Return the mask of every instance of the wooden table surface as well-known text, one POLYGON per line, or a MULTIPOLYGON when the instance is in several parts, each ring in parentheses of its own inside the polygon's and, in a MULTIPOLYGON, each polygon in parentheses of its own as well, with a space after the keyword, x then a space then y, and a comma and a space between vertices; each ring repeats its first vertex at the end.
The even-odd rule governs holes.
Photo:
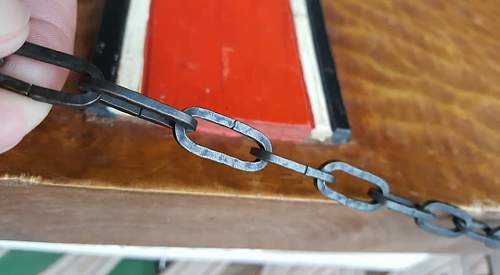
MULTIPOLYGON (((337 66, 339 81, 352 129, 352 141, 343 145, 272 143, 275 152, 314 166, 332 159, 345 161, 379 175, 388 181, 393 192, 418 201, 438 199, 468 207, 478 215, 500 220, 500 178, 500 89, 497 84, 500 74, 500 18, 500 6, 493 1, 480 2, 412 1, 385 0, 376 1, 324 0, 323 4, 329 36, 337 66)), ((268 213, 283 204, 301 206, 302 202, 334 209, 340 208, 319 195, 311 181, 270 164, 262 172, 244 173, 194 156, 180 148, 173 139, 170 130, 129 119, 103 119, 73 110, 55 108, 47 120, 13 150, 0 156, 0 173, 3 204, 11 204, 27 196, 56 203, 59 207, 71 206, 68 192, 82 192, 90 197, 102 193, 102 188, 110 189, 170 193, 161 195, 139 192, 106 191, 118 198, 178 198, 184 196, 196 202, 198 195, 216 204, 217 200, 227 200, 236 204, 263 199, 271 199, 268 213), (64 188, 68 186, 98 188, 84 191, 64 188)), ((404 246, 404 236, 387 236, 396 232, 378 228, 374 232, 399 243, 384 247, 367 228, 380 227, 381 218, 368 218, 348 208, 327 219, 340 216, 350 225, 355 224, 366 229, 364 243, 358 243, 355 234, 349 239, 357 249, 373 249, 444 250, 470 246, 468 241, 445 240, 440 242, 428 234, 409 231, 420 237, 409 246, 404 246), (348 216, 362 216, 359 223, 348 216)), ((6 210, 0 203, 0 221, 11 217, 9 229, 0 231, 0 238, 55 240, 48 229, 27 233, 11 232, 29 225, 43 227, 43 221, 11 221, 16 216, 28 215, 29 208, 23 207, 6 210)), ((80 20, 77 52, 84 57, 89 55, 95 28, 85 19, 91 10, 99 10, 99 0, 80 1, 80 20)), ((249 158, 250 143, 243 139, 195 135, 195 139, 203 144, 249 158)), ((299 242, 295 245, 278 242, 269 248, 308 249, 348 249, 349 245, 327 240, 325 235, 311 243, 299 242)), ((356 196, 364 197, 369 185, 339 174, 335 189, 356 196)), ((267 247, 250 236, 246 241, 223 242, 222 246, 267 247)), ((67 241, 106 242, 97 232, 89 237, 59 237, 67 241)), ((78 217, 77 209, 59 218, 76 223, 81 222, 80 229, 85 231, 85 225, 78 217)), ((138 241, 125 238, 125 234, 112 240, 137 244, 154 243, 153 239, 138 241)), ((320 223, 321 216, 309 217, 307 210, 300 218, 320 223)), ((397 224, 411 231, 412 221, 401 219, 397 224)), ((293 236, 299 237, 316 232, 306 228, 293 236)), ((399 220, 394 215, 383 212, 384 221, 399 220)), ((39 215, 54 215, 43 211, 44 204, 37 204, 39 215)), ((130 199, 129 207, 140 206, 140 200, 130 199)), ((201 244, 216 246, 218 242, 213 238, 201 244)), ((178 225, 183 233, 182 226, 193 226, 188 219, 178 225)), ((196 245, 200 243, 185 241, 177 245, 196 245)), ((273 216, 278 224, 283 218, 273 216)), ((93 208, 87 216, 99 211, 93 208)), ((235 205, 220 203, 229 207, 235 205)))

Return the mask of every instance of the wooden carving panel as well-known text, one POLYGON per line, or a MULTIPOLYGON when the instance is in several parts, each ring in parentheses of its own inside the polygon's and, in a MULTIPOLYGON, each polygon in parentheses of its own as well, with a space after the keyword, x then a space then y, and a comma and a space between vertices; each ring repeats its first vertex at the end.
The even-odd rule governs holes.
MULTIPOLYGON (((500 68, 497 63, 499 34, 495 31, 498 24, 496 5, 453 4, 446 2, 424 1, 415 2, 389 1, 349 1, 337 0, 323 3, 343 94, 353 129, 352 143, 337 146, 274 144, 276 152, 316 166, 329 159, 344 160, 380 175, 390 182, 394 191, 418 199, 438 198, 462 204, 500 202, 500 181, 496 175, 500 167, 499 103, 500 92, 497 83, 500 68)), ((319 198, 310 181, 273 166, 257 173, 242 173, 189 154, 175 144, 169 130, 137 122, 90 118, 75 110, 64 110, 56 108, 42 126, 31 134, 14 150, 0 156, 0 173, 12 177, 24 176, 37 178, 38 183, 197 193, 209 193, 244 196, 294 198, 319 198)), ((242 139, 224 139, 213 136, 199 137, 199 142, 245 155, 250 146, 242 146, 242 139)), ((91 27, 86 23, 80 23, 80 42, 88 48, 93 45, 88 38, 91 27)), ((364 189, 351 185, 346 177, 346 184, 339 184, 336 188, 364 193, 364 189)), ((82 11, 90 10, 85 2, 81 2, 82 11)))
MULTIPOLYGON (((343 160, 379 175, 389 182, 393 192, 417 200, 438 199, 470 207, 479 207, 483 215, 489 210, 496 211, 500 197, 500 100, 499 75, 500 7, 493 1, 476 2, 422 1, 362 1, 337 0, 322 1, 343 95, 352 127, 352 140, 349 144, 332 146, 313 144, 301 145, 279 142, 272 144, 276 153, 316 166, 329 159, 343 160)), ((0 156, 0 172, 6 184, 35 184, 210 195, 238 197, 269 198, 284 200, 319 200, 326 202, 313 187, 312 181, 272 165, 257 173, 240 172, 187 153, 175 143, 169 130, 138 121, 106 119, 89 116, 77 111, 55 108, 47 120, 13 150, 0 156)), ((212 136, 195 136, 200 143, 248 157, 249 143, 243 139, 212 136)), ((357 195, 364 195, 368 186, 340 175, 334 189, 357 195)), ((312 248, 304 242, 291 248, 312 248)), ((87 49, 92 45, 88 40, 80 39, 87 49)), ((82 8, 95 2, 79 1, 82 8)), ((79 25, 82 30, 91 21, 87 20, 79 25)), ((90 33, 81 31, 80 38, 90 33)), ((16 201, 13 196, 5 199, 16 201)))

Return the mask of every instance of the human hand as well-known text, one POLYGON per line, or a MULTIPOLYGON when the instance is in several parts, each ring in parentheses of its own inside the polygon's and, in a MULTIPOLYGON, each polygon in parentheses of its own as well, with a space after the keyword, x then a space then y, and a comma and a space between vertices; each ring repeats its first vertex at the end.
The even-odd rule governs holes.
MULTIPOLYGON (((76 0, 0 0, 0 58, 8 56, 15 52, 27 40, 34 43, 68 53, 72 53, 73 49, 76 24, 76 0)), ((20 142, 25 135, 36 127, 46 116, 52 105, 34 101, 25 97, 0 89, 0 153, 7 151, 20 142)), ((33 84, 58 90, 62 88, 66 79, 68 71, 58 67, 18 56, 10 56, 4 65, 0 68, 0 72, 15 77, 33 84)))

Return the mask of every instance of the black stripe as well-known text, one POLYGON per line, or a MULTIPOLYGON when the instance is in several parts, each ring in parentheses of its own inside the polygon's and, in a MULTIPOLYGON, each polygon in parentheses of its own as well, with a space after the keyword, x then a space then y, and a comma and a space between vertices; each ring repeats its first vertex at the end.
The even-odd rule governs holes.
POLYGON ((337 77, 334 61, 331 53, 320 0, 304 0, 306 1, 315 49, 324 91, 325 98, 333 132, 332 142, 337 143, 346 143, 350 137, 351 131, 341 94, 340 87, 337 77))
POLYGON ((101 26, 97 37, 97 41, 94 56, 93 63, 104 73, 105 79, 115 82, 117 78, 117 74, 120 61, 121 53, 129 8, 130 0, 107 0, 103 13, 102 18, 101 26))

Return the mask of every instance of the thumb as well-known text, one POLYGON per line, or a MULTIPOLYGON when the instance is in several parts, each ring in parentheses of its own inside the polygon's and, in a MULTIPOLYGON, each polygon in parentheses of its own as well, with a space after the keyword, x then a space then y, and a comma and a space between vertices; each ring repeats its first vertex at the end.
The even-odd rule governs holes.
POLYGON ((0 0, 0 7, 1 14, 0 19, 0 58, 7 56, 11 54, 21 47, 24 42, 27 38, 29 33, 29 16, 30 14, 28 8, 23 3, 18 0, 0 0))
MULTIPOLYGON (((25 4, 18 0, 0 0, 0 59, 13 53, 23 45, 29 34, 29 25, 30 13, 28 8, 25 4)), ((3 125, 0 128, 0 153, 10 148, 18 142, 22 136, 23 127, 24 121, 22 117, 15 115, 20 111, 12 102, 19 99, 15 95, 0 90, 0 125, 3 125)))
MULTIPOLYGON (((10 54, 19 48, 27 37, 30 42, 69 53, 72 51, 76 22, 76 10, 77 4, 76 0, 0 0, 0 57, 10 54)), ((7 151, 18 143, 26 134, 32 130, 43 120, 50 110, 51 105, 35 101, 25 97, 0 89, 0 153, 7 151)), ((6 63, 0 68, 0 72, 33 84, 58 90, 62 87, 65 81, 68 71, 62 68, 20 56, 14 56, 8 58, 6 63)))

